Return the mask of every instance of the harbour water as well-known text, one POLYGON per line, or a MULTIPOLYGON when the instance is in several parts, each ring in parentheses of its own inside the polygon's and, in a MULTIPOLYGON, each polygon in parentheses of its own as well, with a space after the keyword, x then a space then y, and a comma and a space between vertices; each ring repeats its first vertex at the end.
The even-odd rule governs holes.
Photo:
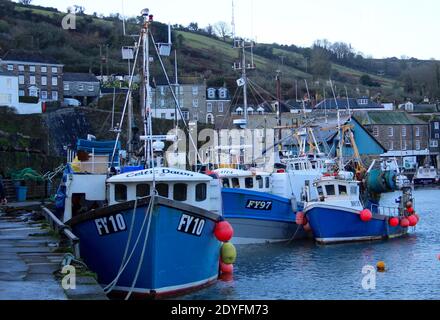
MULTIPOLYGON (((220 281, 212 287, 184 297, 182 299, 270 299, 297 300, 322 299, 365 300, 388 299, 392 300, 405 299, 440 299, 440 210, 439 205, 440 189, 420 189, 415 191, 416 210, 421 217, 421 223, 404 238, 380 242, 319 246, 311 242, 296 242, 289 244, 246 246, 238 247, 238 257, 235 267, 235 273, 232 281, 220 281), (378 261, 385 261, 387 268, 386 273, 376 273, 376 289, 368 290, 363 288, 362 281, 365 276, 362 271, 365 266, 376 266, 378 261)), ((392 205, 399 193, 385 194, 382 200, 383 205, 392 205)))

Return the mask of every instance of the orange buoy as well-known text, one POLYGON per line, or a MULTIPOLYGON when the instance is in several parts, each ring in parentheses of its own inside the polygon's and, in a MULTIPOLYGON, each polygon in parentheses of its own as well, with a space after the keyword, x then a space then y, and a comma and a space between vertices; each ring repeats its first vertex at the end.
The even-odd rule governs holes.
POLYGON ((398 218, 397 217, 393 217, 389 219, 389 225, 392 227, 396 227, 398 226, 400 222, 398 218))
POLYGON ((214 233, 217 239, 222 242, 227 242, 231 240, 234 232, 232 227, 230 223, 226 221, 221 221, 216 224, 215 228, 214 233))
POLYGON ((404 228, 408 228, 410 224, 409 220, 407 218, 403 218, 400 223, 400 226, 404 228))
POLYGON ((412 215, 408 217, 409 225, 411 227, 413 227, 417 225, 418 221, 417 217, 414 215, 412 215))
POLYGON ((362 221, 367 222, 371 221, 373 217, 373 215, 370 210, 366 209, 365 209, 360 212, 360 217, 362 221))

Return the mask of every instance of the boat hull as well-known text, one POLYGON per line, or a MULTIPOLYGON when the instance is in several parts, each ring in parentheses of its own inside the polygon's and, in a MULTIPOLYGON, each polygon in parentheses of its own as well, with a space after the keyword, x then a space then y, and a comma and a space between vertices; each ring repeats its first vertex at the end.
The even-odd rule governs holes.
POLYGON ((438 180, 434 178, 414 178, 413 183, 413 184, 417 186, 424 185, 430 185, 437 184, 438 182, 438 180))
POLYGON ((114 288, 114 293, 127 293, 132 289, 133 296, 138 298, 143 297, 157 298, 180 294, 206 286, 213 282, 217 279, 219 270, 220 242, 214 237, 214 227, 220 217, 205 210, 174 202, 167 199, 156 197, 153 201, 153 207, 144 256, 141 261, 143 247, 146 239, 148 223, 147 209, 150 198, 142 199, 137 205, 135 210, 135 201, 107 207, 75 218, 70 221, 73 231, 80 239, 80 249, 82 257, 91 270, 97 273, 99 283, 104 286, 110 284, 116 277, 120 269, 128 241, 133 217, 135 220, 127 257, 133 252, 132 258, 127 264, 114 288), (133 283, 140 263, 141 268, 137 281, 133 283), (139 236, 139 241, 135 248, 135 242, 139 236))
POLYGON ((277 243, 306 238, 307 234, 304 230, 302 226, 298 226, 295 222, 296 218, 296 213, 292 210, 292 206, 290 200, 267 193, 257 192, 249 190, 239 189, 227 189, 222 189, 223 207, 223 215, 226 220, 230 222, 234 229, 234 237, 231 242, 238 245, 246 244, 277 243))
POLYGON ((324 244, 351 242, 372 241, 394 238, 403 236, 407 234, 409 228, 395 227, 389 226, 388 217, 381 215, 374 215, 370 222, 363 222, 360 218, 359 212, 348 208, 338 207, 322 204, 314 204, 305 209, 306 214, 314 235, 315 240, 319 243, 324 244))

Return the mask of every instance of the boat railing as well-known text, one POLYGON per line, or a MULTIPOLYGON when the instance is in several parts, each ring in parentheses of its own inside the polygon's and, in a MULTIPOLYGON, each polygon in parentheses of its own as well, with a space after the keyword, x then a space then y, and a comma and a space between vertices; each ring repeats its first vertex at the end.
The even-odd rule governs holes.
POLYGON ((95 155, 94 149, 90 155, 88 161, 80 161, 77 156, 76 152, 72 150, 67 150, 67 164, 69 165, 73 172, 77 173, 98 174, 108 174, 108 169, 114 166, 118 166, 116 164, 109 161, 109 155, 95 155))
POLYGON ((395 217, 399 216, 400 212, 399 208, 397 207, 382 206, 378 205, 372 204, 370 209, 371 209, 372 212, 378 214, 391 217, 395 217))

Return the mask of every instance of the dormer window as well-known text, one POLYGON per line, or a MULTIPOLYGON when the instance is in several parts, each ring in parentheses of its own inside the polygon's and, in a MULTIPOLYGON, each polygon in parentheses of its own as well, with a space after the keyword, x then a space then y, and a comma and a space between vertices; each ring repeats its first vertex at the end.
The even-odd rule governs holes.
POLYGON ((243 113, 243 108, 239 107, 236 109, 236 113, 239 115, 242 115, 243 113))
POLYGON ((210 99, 214 99, 216 98, 215 89, 211 88, 209 89, 208 90, 208 98, 210 99))
POLYGON ((221 89, 219 89, 219 95, 220 99, 226 99, 227 97, 227 89, 223 88, 221 89))
POLYGON ((360 105, 367 105, 369 104, 369 100, 364 98, 360 99, 358 101, 359 106, 360 105))

